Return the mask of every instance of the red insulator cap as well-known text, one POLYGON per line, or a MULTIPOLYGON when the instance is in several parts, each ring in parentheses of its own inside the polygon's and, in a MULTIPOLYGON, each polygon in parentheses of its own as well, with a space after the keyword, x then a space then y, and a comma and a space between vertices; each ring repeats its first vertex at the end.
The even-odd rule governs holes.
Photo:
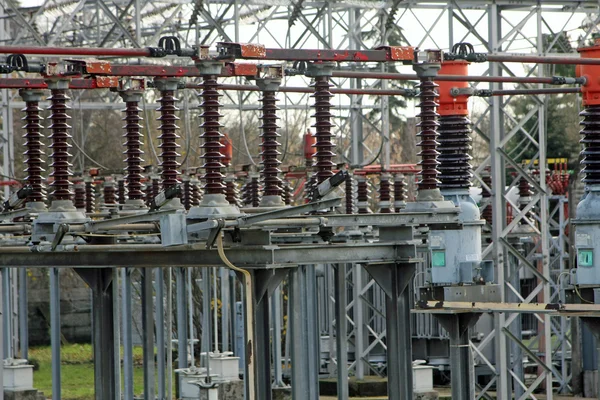
MULTIPOLYGON (((576 65, 576 77, 586 77, 586 83, 581 87, 582 95, 582 102, 584 106, 600 105, 600 65, 576 65)), ((582 58, 600 58, 600 39, 596 39, 593 46, 578 48, 577 50, 580 54, 582 58)))
POLYGON ((225 147, 221 148, 221 153, 222 153, 224 157, 222 161, 225 166, 229 166, 231 163, 233 156, 233 148, 232 141, 226 132, 222 138, 221 136, 220 143, 225 147))
POLYGON ((317 150, 313 147, 316 145, 317 138, 309 131, 311 130, 307 130, 307 131, 304 135, 303 140, 304 138, 304 156, 306 161, 312 161, 312 159, 316 151, 317 150))
MULTIPOLYGON (((436 111, 442 116, 457 115, 465 116, 468 115, 468 103, 469 95, 465 93, 454 97, 451 93, 451 89, 465 89, 469 87, 469 83, 465 81, 461 82, 451 81, 435 81, 439 86, 439 106, 436 111)), ((462 60, 455 61, 444 61, 439 72, 439 75, 456 75, 467 76, 469 62, 462 60)))

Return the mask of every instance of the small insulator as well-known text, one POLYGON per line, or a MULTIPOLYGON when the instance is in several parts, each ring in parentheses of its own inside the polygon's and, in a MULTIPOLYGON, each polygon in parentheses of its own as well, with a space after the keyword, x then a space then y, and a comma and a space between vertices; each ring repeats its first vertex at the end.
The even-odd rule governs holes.
POLYGON ((472 177, 472 168, 470 164, 471 157, 470 155, 472 138, 470 136, 471 131, 470 126, 471 122, 466 116, 458 115, 448 115, 439 117, 438 140, 439 144, 438 149, 440 154, 438 158, 439 162, 438 170, 439 170, 440 189, 452 190, 457 189, 468 190, 471 185, 470 181, 472 177))
POLYGON ((25 103, 25 108, 21 109, 26 115, 21 119, 26 122, 23 127, 26 131, 25 136, 24 134, 26 151, 23 153, 26 158, 24 162, 28 167, 24 170, 27 174, 25 180, 32 189, 31 193, 26 200, 28 202, 46 202, 45 189, 45 183, 42 175, 45 171, 43 167, 45 163, 43 159, 44 155, 42 139, 44 137, 41 132, 43 128, 40 122, 44 119, 39 115, 42 110, 39 106, 39 102, 43 94, 41 91, 22 89, 20 93, 25 103))
POLYGON ((125 184, 125 180, 121 177, 120 176, 117 180, 117 198, 118 204, 125 204, 127 199, 127 196, 125 184))
POLYGON ((358 213, 361 214, 371 213, 369 206, 369 198, 370 190, 368 186, 368 181, 366 176, 360 175, 356 175, 357 187, 357 201, 358 213))
POLYGON ((345 210, 346 214, 354 214, 355 210, 355 202, 356 194, 355 181, 352 176, 353 175, 348 174, 345 183, 345 210))
POLYGON ((379 199, 379 213, 392 213, 391 206, 391 189, 390 178, 391 178, 389 174, 384 173, 380 176, 379 199))
POLYGON ((178 159, 180 155, 177 151, 180 146, 176 141, 181 137, 176 133, 179 128, 176 124, 179 119, 175 113, 180 110, 176 105, 177 99, 174 95, 174 90, 161 90, 161 98, 157 101, 161 104, 157 110, 161 114, 158 119, 161 123, 158 129, 162 132, 158 139, 162 141, 159 146, 162 150, 159 156, 161 160, 161 164, 162 170, 161 174, 162 180, 162 187, 164 190, 177 186, 180 182, 178 178, 180 173, 178 170, 180 166, 178 159))
POLYGON ((96 200, 96 192, 94 183, 92 179, 87 179, 86 177, 85 184, 85 207, 86 213, 91 213, 95 212, 96 200))
POLYGON ((219 121, 222 116, 219 110, 221 106, 219 99, 218 84, 216 75, 204 75, 202 86, 202 102, 201 107, 203 110, 201 117, 204 122, 200 125, 204 132, 199 136, 203 141, 201 147, 204 151, 201 157, 205 160, 203 166, 205 173, 202 178, 204 182, 204 192, 207 194, 223 194, 225 187, 223 182, 224 176, 222 172, 224 155, 221 153, 223 146, 220 141, 223 136, 220 132, 221 124, 219 121))
POLYGON ((291 205, 292 203, 292 198, 293 194, 292 192, 292 188, 289 182, 284 180, 283 185, 283 191, 282 198, 285 205, 291 205))
POLYGON ((403 174, 399 173, 394 176, 394 208, 395 212, 399 212, 406 207, 406 196, 407 192, 405 178, 403 174))
POLYGON ((150 181, 147 185, 146 183, 145 192, 145 203, 147 207, 150 207, 152 203, 152 199, 154 198, 152 183, 150 181))
POLYGON ((112 204, 117 204, 116 197, 116 192, 114 182, 110 181, 106 181, 105 180, 103 189, 104 203, 105 205, 112 204))
POLYGON ((145 197, 142 189, 143 169, 142 165, 144 161, 142 157, 144 153, 142 149, 143 144, 142 139, 141 110, 139 107, 139 101, 142 95, 141 92, 122 92, 121 95, 125 101, 126 107, 123 111, 126 115, 123 119, 125 122, 124 128, 125 132, 124 136, 126 140, 124 144, 126 150, 122 153, 126 155, 125 164, 126 175, 128 198, 131 200, 141 200, 145 197))
POLYGON ((305 202, 311 202, 314 200, 316 187, 317 187, 317 179, 316 174, 312 174, 308 179, 305 185, 304 192, 305 202))
MULTIPOLYGON (((519 208, 521 211, 525 209, 528 204, 532 201, 533 192, 532 190, 532 186, 529 182, 525 177, 521 177, 519 181, 519 199, 518 204, 519 202, 519 208)), ((530 219, 534 216, 530 210, 525 216, 525 217, 530 219)), ((521 219, 519 224, 527 224, 527 221, 525 219, 521 219)))
POLYGON ((190 183, 192 194, 191 205, 194 206, 199 206, 202 199, 202 194, 200 181, 195 177, 195 176, 191 178, 190 183))
POLYGON ((312 134, 310 130, 307 130, 303 137, 304 149, 304 156, 306 165, 309 169, 313 164, 313 158, 315 153, 316 137, 312 134))
POLYGON ((249 204, 253 207, 258 207, 260 204, 261 197, 260 192, 260 186, 259 177, 257 176, 253 176, 250 181, 248 190, 249 196, 249 204))
POLYGON ((152 176, 151 179, 151 192, 152 196, 150 200, 153 200, 160 192, 160 181, 159 177, 155 176, 152 176))
MULTIPOLYGON (((482 211, 482 216, 486 221, 490 225, 492 225, 493 219, 493 210, 491 202, 485 206, 485 207, 482 211)), ((487 170, 482 176, 482 180, 484 184, 491 188, 492 182, 491 176, 487 170)), ((486 203, 486 200, 491 198, 491 192, 482 185, 482 201, 486 203)))
POLYGON ((182 178, 183 188, 182 199, 182 203, 185 209, 188 210, 191 208, 193 195, 191 181, 189 176, 183 176, 182 178))
POLYGON ((278 118, 277 113, 278 112, 276 91, 263 91, 261 100, 262 104, 262 124, 260 127, 262 130, 261 138, 262 142, 261 162, 263 166, 261 172, 263 184, 263 194, 266 196, 281 196, 282 192, 282 181, 278 175, 282 172, 279 168, 281 162, 278 158, 281 154, 278 149, 281 146, 277 138, 281 136, 277 131, 279 127, 277 123, 278 118))
POLYGON ((66 95, 66 89, 51 89, 51 95, 48 99, 52 105, 48 108, 51 113, 49 118, 52 122, 48 128, 52 131, 50 136, 52 153, 49 157, 53 159, 51 166, 54 171, 49 175, 53 178, 53 182, 49 185, 55 189, 52 193, 53 200, 58 201, 70 200, 73 194, 69 177, 73 175, 70 160, 72 156, 68 151, 72 147, 69 142, 72 137, 69 132, 71 126, 66 122, 71 118, 66 112, 71 109, 66 102, 71 99, 66 95))
POLYGON ((241 203, 240 200, 240 194, 235 180, 235 176, 229 175, 224 180, 226 187, 225 192, 226 198, 229 204, 239 207, 241 203))
POLYGON ((439 125, 437 121, 439 115, 436 111, 437 104, 435 99, 439 96, 436 91, 437 85, 431 77, 422 77, 419 86, 420 90, 419 96, 420 100, 419 106, 421 111, 418 115, 420 121, 417 125, 421 131, 417 135, 422 140, 416 145, 422 148, 418 155, 422 158, 419 164, 421 167, 421 180, 417 183, 419 191, 436 189, 440 183, 438 179, 439 172, 437 168, 439 164, 438 159, 439 153, 437 149, 439 144, 437 140, 438 134, 437 129, 439 125))
POLYGON ((315 98, 315 112, 313 115, 317 122, 313 125, 316 131, 315 135, 316 141, 315 146, 316 152, 314 155, 317 180, 317 185, 334 175, 335 164, 333 160, 335 156, 335 146, 332 140, 333 135, 331 131, 333 127, 331 110, 332 106, 330 98, 334 97, 330 90, 329 76, 315 76, 313 85, 315 92, 310 96, 315 98))
POLYGON ((79 182, 74 185, 74 204, 75 208, 82 210, 86 208, 86 191, 85 186, 83 182, 79 182))

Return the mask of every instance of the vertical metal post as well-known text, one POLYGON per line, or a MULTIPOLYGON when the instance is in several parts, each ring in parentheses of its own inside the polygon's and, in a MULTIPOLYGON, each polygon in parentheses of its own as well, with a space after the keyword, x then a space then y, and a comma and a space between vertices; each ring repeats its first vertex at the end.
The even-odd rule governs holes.
POLYGON ((318 349, 316 341, 320 338, 310 329, 316 329, 315 296, 315 286, 314 279, 315 275, 314 266, 298 266, 290 275, 289 281, 290 291, 290 312, 289 317, 292 365, 292 400, 318 400, 319 396, 318 389, 318 349))
POLYGON ((51 348, 52 388, 52 400, 61 400, 61 338, 60 315, 60 274, 59 276, 60 269, 56 268, 50 268, 50 309, 51 319, 50 323, 51 343, 51 348))
MULTIPOLYGON (((3 328, 4 323, 3 322, 4 318, 3 301, 3 289, 2 274, 0 274, 0 343, 2 343, 4 338, 3 339, 4 331, 3 333, 4 326, 3 328)), ((0 346, 0 388, 4 388, 3 380, 4 364, 3 360, 5 359, 4 351, 3 350, 3 346, 0 346)), ((0 390, 0 400, 4 400, 4 390, 0 390)))
MULTIPOLYGON (((400 275, 410 273, 402 270, 398 265, 386 266, 391 269, 392 282, 390 290, 386 297, 386 320, 387 342, 388 388, 389 400, 413 399, 412 360, 412 342, 410 324, 410 292, 407 287, 400 284, 404 278, 400 275)), ((412 277, 415 269, 410 269, 412 277)))
POLYGON ((18 270, 19 278, 19 291, 18 295, 19 321, 19 332, 20 354, 21 359, 28 359, 28 345, 29 341, 28 330, 28 310, 27 287, 27 268, 21 268, 18 270))
MULTIPOLYGON (((350 107, 351 147, 350 161, 353 166, 360 166, 363 162, 363 130, 362 107, 362 95, 351 95, 350 98, 351 109, 350 107)), ((360 20, 360 9, 356 8, 357 9, 350 9, 348 13, 350 30, 349 35, 349 48, 355 49, 360 47, 354 32, 359 32, 361 31, 355 28, 357 19, 360 20)), ((350 87, 353 89, 361 87, 361 80, 358 78, 350 78, 350 87)))
POLYGON ((334 278, 335 292, 336 344, 337 366, 337 377, 338 399, 345 400, 349 398, 348 375, 348 357, 347 334, 347 328, 346 309, 347 301, 346 278, 346 264, 338 264, 336 269, 334 278))
POLYGON ((164 283, 163 268, 157 268, 155 272, 155 282, 156 304, 155 310, 156 316, 156 336, 157 358, 158 391, 157 395, 158 399, 164 399, 166 394, 165 383, 165 374, 166 370, 165 355, 165 334, 164 311, 164 283))
MULTIPOLYGON (((500 302, 506 302, 506 296, 504 248, 501 242, 503 236, 502 232, 506 224, 504 196, 504 164, 500 150, 503 137, 502 111, 501 106, 502 98, 496 96, 491 99, 491 118, 490 151, 491 159, 492 195, 493 223, 491 227, 491 237, 494 245, 492 255, 495 263, 500 294, 500 302)), ((501 328, 505 326, 506 317, 505 313, 495 313, 495 334, 497 383, 497 393, 498 399, 509 399, 512 395, 511 385, 507 369, 509 352, 506 336, 502 332, 501 328)), ((490 51, 494 53, 501 51, 500 39, 501 37, 500 6, 493 2, 488 8, 489 44, 490 51)), ((501 76, 501 69, 499 63, 490 63, 489 75, 494 76, 501 76)), ((490 83, 490 90, 499 90, 502 86, 497 83, 490 83)))
POLYGON ((221 291, 221 338, 222 352, 229 351, 230 331, 231 327, 230 320, 231 310, 230 291, 230 287, 229 270, 225 268, 219 267, 221 291))
POLYGON ((255 298, 257 302, 255 305, 255 337, 257 353, 255 360, 257 364, 257 371, 256 378, 258 379, 257 386, 257 398, 267 400, 272 400, 271 379, 271 360, 269 322, 270 307, 269 306, 269 294, 265 293, 260 299, 255 298))
POLYGON ((183 268, 176 268, 176 296, 177 318, 178 348, 178 368, 188 368, 188 350, 187 346, 188 338, 187 313, 187 309, 186 294, 187 290, 186 277, 186 270, 183 268))
POLYGON ((273 359, 273 377, 274 387, 284 387, 282 366, 281 341, 281 296, 281 288, 277 287, 272 295, 271 308, 272 345, 273 359))
POLYGON ((364 363, 362 358, 365 346, 365 337, 363 328, 364 324, 363 317, 363 308, 360 293, 363 286, 363 267, 359 264, 355 264, 353 270, 353 292, 354 314, 355 338, 355 356, 356 362, 355 371, 355 375, 358 380, 364 379, 365 371, 364 363))
POLYGON ((121 390, 121 365, 120 358, 121 360, 120 325, 120 311, 121 307, 120 303, 119 270, 115 268, 111 270, 112 280, 112 296, 113 300, 112 305, 114 323, 113 321, 113 356, 114 370, 113 372, 115 399, 122 399, 121 390))
POLYGON ((212 335, 209 327, 211 324, 211 283, 210 268, 206 268, 202 270, 202 324, 201 345, 200 347, 202 352, 206 353, 206 357, 212 350, 212 335))
POLYGON ((4 354, 6 358, 13 358, 12 343, 13 333, 12 320, 11 281, 11 268, 2 268, 1 272, 3 288, 3 314, 4 322, 3 326, 4 332, 4 339, 2 345, 4 354))
POLYGON ((129 268, 122 268, 122 321, 123 349, 123 368, 124 390, 123 394, 125 400, 134 400, 133 377, 133 354, 132 331, 132 298, 131 275, 133 269, 129 268))
POLYGON ((142 316, 142 336, 143 358, 144 380, 144 398, 151 400, 155 398, 155 381, 154 350, 154 333, 153 302, 152 269, 148 268, 142 271, 141 288, 142 316))

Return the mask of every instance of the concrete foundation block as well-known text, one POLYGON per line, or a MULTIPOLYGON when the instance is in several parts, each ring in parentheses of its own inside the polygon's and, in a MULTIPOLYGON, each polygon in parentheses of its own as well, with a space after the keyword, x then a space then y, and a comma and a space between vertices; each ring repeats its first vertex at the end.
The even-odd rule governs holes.
POLYGON ((426 392, 414 392, 414 400, 437 400, 439 399, 439 395, 437 391, 428 391, 426 392))
MULTIPOLYGON (((220 383, 217 389, 219 394, 217 396, 218 400, 236 400, 244 398, 244 385, 243 381, 237 380, 228 382, 220 383)), ((209 400, 207 391, 203 390, 200 393, 200 400, 209 400)))
POLYGON ((38 391, 34 389, 29 390, 20 390, 16 391, 8 390, 4 390, 4 400, 37 400, 39 399, 38 395, 38 391))
POLYGON ((291 388, 273 388, 272 392, 273 396, 273 400, 290 400, 292 399, 291 388))

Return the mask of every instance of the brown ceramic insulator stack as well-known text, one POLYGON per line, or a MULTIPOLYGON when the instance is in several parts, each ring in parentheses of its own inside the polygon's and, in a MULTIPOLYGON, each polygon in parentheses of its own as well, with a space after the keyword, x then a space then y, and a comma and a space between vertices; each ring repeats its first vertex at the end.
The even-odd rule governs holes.
POLYGON ((104 204, 117 204, 115 187, 113 182, 105 182, 103 188, 104 204))
POLYGON ((246 184, 245 188, 244 199, 244 203, 246 206, 257 207, 260 205, 261 196, 260 195, 260 186, 259 177, 251 177, 246 184))
POLYGON ((151 194, 152 196, 150 200, 153 200, 160 192, 160 181, 158 178, 154 177, 152 177, 151 180, 151 194))
POLYGON ((218 83, 215 75, 205 75, 203 78, 202 89, 202 102, 201 107, 204 111, 201 115, 203 122, 201 125, 203 132, 200 137, 203 141, 201 147, 203 151, 202 157, 205 161, 203 166, 205 173, 202 177, 204 184, 204 192, 207 194, 223 194, 225 189, 223 181, 224 177, 222 170, 225 167, 222 162, 224 156, 221 152, 222 145, 219 140, 224 136, 220 132, 221 125, 219 120, 222 116, 219 110, 221 106, 219 100, 218 83))
POLYGON ((175 113, 180 110, 175 104, 178 100, 174 95, 174 90, 162 90, 161 97, 158 101, 161 105, 157 110, 161 114, 158 119, 161 123, 158 129, 163 133, 158 137, 161 142, 159 146, 162 150, 159 156, 161 160, 161 165, 162 188, 165 190, 176 187, 180 182, 178 178, 180 173, 177 169, 181 166, 177 159, 181 156, 177 151, 179 147, 177 141, 180 137, 177 133, 179 127, 175 124, 179 119, 175 113))
POLYGON ((263 91, 261 100, 262 104, 262 124, 260 128, 262 129, 262 150, 261 154, 263 168, 261 172, 263 179, 263 192, 265 196, 281 196, 283 183, 279 176, 281 172, 279 168, 281 162, 278 158, 281 154, 278 149, 281 145, 278 141, 280 134, 276 131, 279 127, 277 124, 277 110, 279 109, 276 104, 278 100, 274 91, 263 91))
POLYGON ((472 138, 470 136, 471 130, 470 128, 471 122, 466 116, 458 115, 449 115, 439 117, 439 154, 438 159, 440 163, 438 168, 440 172, 439 177, 440 183, 439 187, 443 190, 469 190, 471 185, 470 181, 472 177, 472 168, 470 164, 471 157, 470 155, 472 138))
POLYGON ((398 174, 394 176, 394 206, 395 212, 400 212, 405 206, 407 190, 406 187, 406 183, 404 179, 404 175, 398 174))
POLYGON ((345 186, 345 210, 346 214, 353 214, 355 211, 355 187, 354 180, 350 174, 346 177, 345 186))
POLYGON ((189 177, 183 177, 182 181, 183 183, 182 203, 185 209, 188 210, 191 208, 193 195, 191 182, 189 177))
POLYGON ((332 140, 333 135, 331 131, 333 126, 332 121, 331 107, 332 109, 331 99, 333 96, 330 91, 331 86, 327 76, 319 76, 315 78, 313 86, 315 91, 311 97, 315 97, 315 112, 313 116, 316 120, 314 127, 316 132, 315 134, 316 142, 315 147, 316 149, 314 167, 316 169, 317 185, 334 175, 335 164, 333 160, 335 156, 334 150, 335 146, 332 140))
POLYGON ((388 174, 383 174, 380 176, 379 197, 380 206, 379 213, 392 213, 391 206, 391 186, 389 178, 390 178, 388 174))
POLYGON ((316 174, 313 174, 307 181, 304 188, 305 200, 306 202, 310 202, 314 200, 316 187, 317 187, 317 178, 316 174))
POLYGON ((85 183, 85 207, 86 213, 93 213, 95 210, 95 200, 96 195, 95 190, 95 186, 92 180, 86 180, 85 183))
POLYGON ((600 105, 588 106, 579 114, 583 118, 580 124, 583 128, 580 132, 582 136, 580 141, 583 145, 583 149, 580 154, 581 156, 581 163, 583 176, 582 180, 586 186, 600 184, 600 105))
POLYGON ((126 191, 125 183, 124 179, 118 179, 117 182, 117 198, 118 204, 125 204, 127 198, 126 191))
POLYGON ((435 99, 439 96, 436 91, 437 85, 432 78, 426 77, 421 79, 419 86, 420 90, 419 96, 421 102, 417 105, 421 109, 419 115, 420 121, 417 125, 421 131, 416 135, 420 137, 420 142, 416 145, 422 148, 418 155, 422 158, 419 164, 421 167, 421 179, 418 183, 418 190, 433 190, 437 188, 440 183, 438 179, 439 171, 437 170, 439 163, 437 159, 439 154, 437 148, 439 144, 437 140, 438 134, 437 129, 439 125, 437 121, 439 115, 436 111, 438 104, 435 99))
POLYGON ((152 199, 154 198, 152 184, 150 183, 146 185, 145 192, 145 203, 147 207, 150 207, 151 205, 152 199))
POLYGON ((140 200, 144 199, 144 193, 142 190, 143 169, 142 165, 144 161, 141 156, 145 153, 140 149, 143 145, 141 140, 142 136, 141 129, 142 129, 140 112, 143 111, 139 108, 137 100, 126 102, 125 117, 123 119, 126 123, 124 128, 127 132, 123 135, 126 139, 125 145, 127 150, 123 153, 127 156, 125 160, 126 166, 125 170, 127 174, 125 178, 127 182, 128 198, 132 200, 140 200))
POLYGON ((229 204, 240 207, 240 194, 234 176, 230 176, 225 179, 225 183, 226 187, 225 192, 226 199, 229 204))
POLYGON ((370 190, 368 186, 368 182, 366 176, 356 176, 357 186, 357 199, 358 213, 361 214, 371 213, 369 206, 369 198, 370 190))
MULTIPOLYGON (((482 216, 486 221, 490 225, 492 225, 493 219, 493 210, 491 202, 482 210, 482 216)), ((491 188, 492 182, 491 176, 488 172, 482 175, 482 180, 484 184, 491 188)), ((482 186, 482 202, 487 202, 491 197, 491 192, 482 186)))
POLYGON ((82 210, 86 208, 86 191, 84 183, 80 182, 74 185, 74 204, 75 208, 80 209, 82 210))
MULTIPOLYGON (((519 181, 518 190, 519 188, 519 208, 522 212, 531 200, 531 198, 533 195, 532 186, 529 182, 525 177, 521 177, 519 181)), ((531 211, 525 214, 525 216, 530 219, 532 219, 533 215, 531 211)), ((524 219, 520 219, 520 224, 525 224, 527 223, 524 219)))
POLYGON ((283 184, 283 189, 282 198, 285 205, 291 205, 292 201, 292 189, 290 184, 288 181, 284 181, 283 184))
POLYGON ((190 184, 192 192, 191 205, 193 206, 199 206, 202 199, 202 192, 201 190, 200 183, 197 178, 193 177, 194 178, 191 178, 190 184))
POLYGON ((73 194, 69 177, 72 176, 70 158, 72 156, 69 152, 70 147, 69 140, 73 137, 68 133, 71 128, 66 122, 71 118, 67 113, 70 108, 66 102, 71 99, 66 95, 66 90, 62 89, 51 89, 51 95, 48 99, 51 103, 49 109, 51 113, 49 118, 53 123, 48 127, 52 132, 50 136, 52 153, 49 157, 53 159, 51 166, 54 171, 49 175, 53 178, 53 182, 49 185, 54 188, 52 195, 53 200, 58 201, 70 200, 73 194))
POLYGON ((41 131, 43 127, 40 122, 43 118, 40 115, 41 108, 38 101, 27 101, 24 109, 25 115, 22 119, 26 122, 23 127, 26 131, 24 137, 26 141, 25 144, 26 150, 24 153, 26 160, 24 161, 27 166, 25 170, 27 174, 26 180, 27 184, 31 186, 32 190, 31 194, 27 197, 27 202, 46 202, 46 195, 42 173, 46 171, 43 168, 44 162, 42 158, 45 154, 41 147, 43 147, 41 131))

